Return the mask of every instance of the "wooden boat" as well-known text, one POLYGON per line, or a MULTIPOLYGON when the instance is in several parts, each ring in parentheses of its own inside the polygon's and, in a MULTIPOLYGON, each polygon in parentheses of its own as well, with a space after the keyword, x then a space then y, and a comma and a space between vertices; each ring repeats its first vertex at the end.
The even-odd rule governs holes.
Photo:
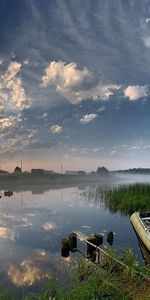
POLYGON ((130 220, 134 228, 136 233, 147 249, 150 251, 150 212, 134 212, 131 216, 130 220))

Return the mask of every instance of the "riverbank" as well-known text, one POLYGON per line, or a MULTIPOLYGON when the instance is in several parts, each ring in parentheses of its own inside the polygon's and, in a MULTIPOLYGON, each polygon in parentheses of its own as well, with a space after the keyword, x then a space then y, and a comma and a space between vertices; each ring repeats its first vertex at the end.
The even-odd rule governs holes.
MULTIPOLYGON (((77 265, 76 269, 71 270, 72 278, 69 285, 60 288, 56 279, 52 279, 49 284, 45 286, 40 294, 28 293, 21 298, 23 300, 68 300, 96 300, 100 299, 111 300, 133 300, 150 299, 150 269, 147 267, 141 267, 139 263, 135 259, 132 250, 124 250, 121 255, 117 258, 123 262, 128 266, 126 267, 122 267, 114 262, 114 260, 112 259, 108 261, 106 266, 102 268, 96 265, 91 262, 83 260, 77 265)), ((1 290, 0 293, 0 300, 19 300, 20 298, 7 291, 1 290)), ((115 255, 116 254, 112 253, 113 257, 116 257, 115 255)))

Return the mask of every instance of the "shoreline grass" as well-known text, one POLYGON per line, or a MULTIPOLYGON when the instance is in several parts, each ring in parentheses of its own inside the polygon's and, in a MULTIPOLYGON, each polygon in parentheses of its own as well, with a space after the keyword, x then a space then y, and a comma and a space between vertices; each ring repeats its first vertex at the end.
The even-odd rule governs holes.
POLYGON ((150 184, 148 183, 135 183, 137 184, 123 185, 119 187, 114 187, 110 189, 108 189, 105 193, 105 202, 107 207, 109 207, 110 211, 114 212, 119 211, 127 214, 131 214, 135 211, 150 211, 150 184))
MULTIPOLYGON (((150 291, 150 269, 147 267, 141 267, 139 263, 135 260, 133 252, 125 249, 122 253, 118 258, 128 266, 127 268, 123 268, 118 265, 114 262, 112 258, 105 267, 101 268, 97 265, 95 265, 91 262, 83 260, 81 260, 75 270, 72 270, 72 278, 70 283, 64 287, 58 287, 58 281, 54 278, 45 286, 43 288, 40 294, 32 293, 27 293, 21 299, 24 300, 96 300, 100 299, 109 300, 134 300, 149 299, 150 291)), ((6 291, 5 294, 0 291, 0 300, 21 300, 17 296, 13 296, 6 291)), ((116 257, 115 253, 112 254, 116 257)))

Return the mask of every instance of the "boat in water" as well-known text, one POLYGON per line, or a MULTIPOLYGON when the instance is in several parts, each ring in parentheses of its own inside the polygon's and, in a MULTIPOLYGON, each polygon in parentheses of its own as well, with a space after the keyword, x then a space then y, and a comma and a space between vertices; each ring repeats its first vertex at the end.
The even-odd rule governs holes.
POLYGON ((139 237, 142 242, 149 252, 150 250, 150 212, 134 212, 131 216, 130 220, 138 237, 139 237))

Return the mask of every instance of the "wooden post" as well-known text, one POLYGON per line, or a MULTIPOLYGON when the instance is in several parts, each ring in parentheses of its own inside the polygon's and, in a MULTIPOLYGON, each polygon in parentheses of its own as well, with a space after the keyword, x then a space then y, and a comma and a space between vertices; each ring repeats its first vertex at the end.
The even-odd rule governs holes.
POLYGON ((113 232, 111 231, 107 233, 107 241, 111 246, 113 244, 114 236, 113 232))
POLYGON ((69 255, 69 247, 70 249, 69 240, 67 238, 63 238, 65 239, 62 239, 61 244, 61 253, 62 257, 68 257, 69 255))
POLYGON ((70 249, 71 251, 76 249, 77 247, 77 237, 76 233, 72 232, 74 233, 69 234, 69 237, 68 235, 70 249))
POLYGON ((94 233, 94 237, 96 238, 95 241, 95 245, 97 246, 102 245, 103 242, 103 238, 102 234, 98 233, 94 233))
MULTIPOLYGON (((92 245, 88 244, 87 245, 87 256, 93 261, 97 260, 96 259, 96 254, 95 249, 92 245)), ((87 240, 89 242, 95 245, 96 245, 96 237, 94 236, 90 236, 92 237, 88 237, 87 240)))

